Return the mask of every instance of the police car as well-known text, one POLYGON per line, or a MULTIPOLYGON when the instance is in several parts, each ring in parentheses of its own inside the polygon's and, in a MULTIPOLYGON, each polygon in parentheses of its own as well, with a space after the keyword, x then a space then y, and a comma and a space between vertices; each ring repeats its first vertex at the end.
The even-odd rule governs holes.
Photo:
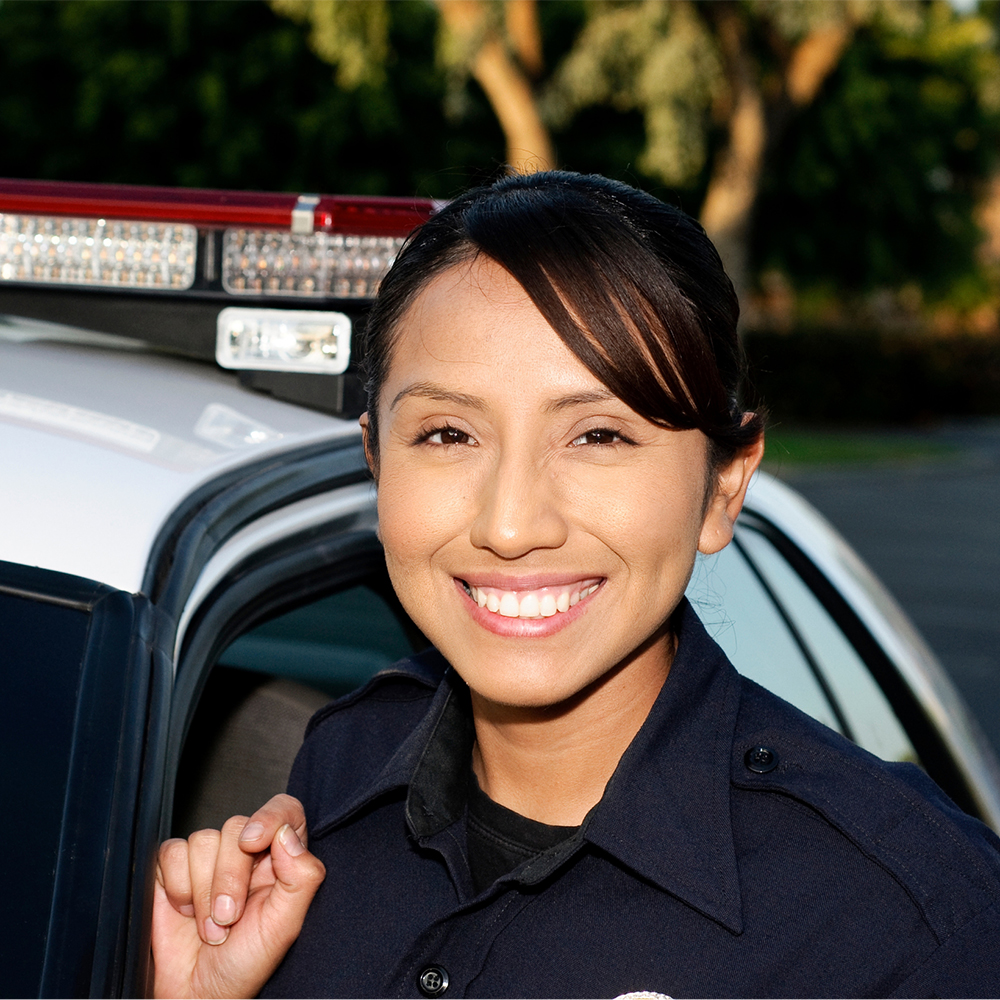
MULTIPOLYGON (((431 202, 166 190, 6 181, 0 185, 0 702, 8 837, 1 865, 11 898, 5 908, 5 986, 10 996, 138 996, 148 989, 151 890, 158 842, 251 810, 283 786, 306 721, 315 708, 425 643, 392 594, 377 536, 374 488, 367 473, 356 417, 362 407, 355 339, 376 286, 408 232, 435 209, 431 202)), ((762 473, 753 485, 732 546, 698 564, 687 594, 738 669, 883 758, 919 762, 960 805, 1000 830, 1000 779, 995 761, 950 682, 894 601, 833 529, 793 491, 762 473)))

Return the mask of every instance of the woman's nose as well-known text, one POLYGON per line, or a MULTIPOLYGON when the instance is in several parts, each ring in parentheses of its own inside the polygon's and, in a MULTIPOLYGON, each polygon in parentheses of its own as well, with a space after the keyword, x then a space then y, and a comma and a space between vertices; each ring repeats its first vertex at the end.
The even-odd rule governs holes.
POLYGON ((557 548, 566 542, 567 524, 560 510, 557 483, 549 469, 511 460, 501 460, 479 488, 478 507, 471 529, 471 540, 474 547, 491 550, 503 559, 517 558, 535 549, 557 548))

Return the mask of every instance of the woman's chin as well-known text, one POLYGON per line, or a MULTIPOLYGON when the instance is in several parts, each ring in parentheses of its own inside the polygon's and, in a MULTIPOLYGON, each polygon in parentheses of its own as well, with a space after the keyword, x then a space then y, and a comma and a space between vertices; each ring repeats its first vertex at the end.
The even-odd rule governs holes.
POLYGON ((487 703, 512 709, 537 710, 552 710, 567 705, 583 691, 590 688, 597 678, 568 671, 565 662, 546 662, 531 658, 505 658, 477 657, 469 670, 461 661, 453 665, 481 705, 487 703))

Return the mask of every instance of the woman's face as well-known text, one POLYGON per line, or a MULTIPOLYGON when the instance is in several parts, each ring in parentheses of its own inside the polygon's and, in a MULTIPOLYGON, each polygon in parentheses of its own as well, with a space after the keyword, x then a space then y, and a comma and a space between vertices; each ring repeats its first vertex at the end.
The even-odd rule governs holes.
POLYGON ((482 259, 447 270, 428 284, 402 319, 379 410, 378 511, 389 573, 406 611, 479 696, 500 704, 529 707, 558 705, 628 661, 626 669, 665 678, 671 658, 671 639, 664 624, 683 595, 697 550, 714 552, 726 543, 756 461, 743 455, 718 477, 723 490, 706 501, 707 439, 700 431, 673 431, 654 426, 609 392, 562 342, 518 283, 497 264, 482 259))

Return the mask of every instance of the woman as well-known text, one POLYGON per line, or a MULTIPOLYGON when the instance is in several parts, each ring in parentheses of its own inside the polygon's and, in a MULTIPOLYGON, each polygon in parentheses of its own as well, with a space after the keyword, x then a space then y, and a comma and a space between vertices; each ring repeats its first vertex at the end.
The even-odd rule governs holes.
POLYGON ((736 674, 682 597, 696 556, 725 547, 763 449, 761 419, 738 406, 737 302, 716 253, 696 223, 647 195, 603 178, 547 173, 506 179, 454 201, 412 238, 384 283, 368 326, 369 410, 362 419, 389 572, 403 606, 436 648, 397 667, 314 717, 285 795, 255 814, 162 847, 153 930, 158 993, 166 995, 435 996, 605 996, 645 990, 675 996, 988 994, 1000 987, 995 934, 1000 930, 1000 860, 992 834, 953 808, 916 768, 881 763, 736 674))

